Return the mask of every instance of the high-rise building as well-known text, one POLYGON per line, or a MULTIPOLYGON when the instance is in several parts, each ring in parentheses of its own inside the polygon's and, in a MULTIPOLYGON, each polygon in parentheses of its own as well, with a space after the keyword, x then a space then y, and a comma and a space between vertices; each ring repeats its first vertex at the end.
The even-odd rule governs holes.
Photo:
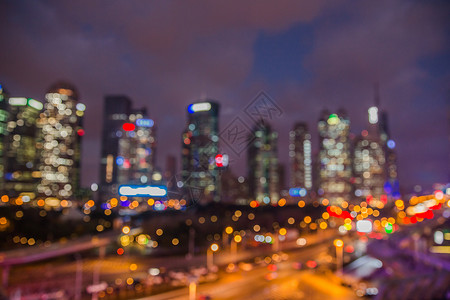
POLYGON ((350 199, 352 188, 351 182, 352 174, 352 160, 351 145, 349 135, 350 123, 344 111, 340 110, 337 114, 330 114, 326 111, 323 111, 320 119, 318 125, 320 148, 319 156, 320 164, 319 176, 320 180, 318 193, 321 196, 329 199, 331 204, 339 204, 350 199))
POLYGON ((154 178, 155 164, 155 148, 156 144, 154 130, 154 121, 146 118, 140 113, 130 114, 130 122, 123 123, 122 129, 118 131, 120 136, 119 140, 118 155, 114 163, 117 165, 117 184, 150 184, 154 180, 159 182, 162 178, 154 178), (137 119, 132 122, 134 115, 137 119))
POLYGON ((6 144, 7 130, 7 125, 9 113, 8 112, 8 96, 6 91, 0 83, 0 192, 2 196, 5 191, 4 182, 4 177, 6 161, 5 149, 6 144))
POLYGON ((48 205, 58 206, 58 200, 68 199, 73 200, 80 186, 80 168, 81 146, 81 139, 85 132, 82 126, 82 121, 86 106, 78 101, 78 94, 75 88, 71 84, 63 82, 59 82, 51 86, 45 97, 47 102, 44 105, 44 110, 40 115, 37 125, 40 130, 40 142, 36 145, 40 151, 39 171, 41 177, 38 186, 38 190, 39 196, 45 198, 48 205))
POLYGON ((384 187, 386 175, 385 172, 385 155, 382 143, 378 135, 374 133, 364 130, 361 135, 355 139, 354 149, 353 164, 354 175, 355 179, 354 184, 354 192, 356 197, 362 197, 369 200, 373 198, 378 199, 382 198, 384 194, 384 187))
POLYGON ((4 145, 6 161, 4 165, 4 186, 7 193, 10 197, 28 196, 28 201, 36 197, 37 186, 40 177, 38 172, 39 152, 36 146, 38 137, 37 122, 40 112, 43 108, 43 104, 35 99, 20 97, 12 97, 8 99, 9 109, 9 115, 7 127, 8 134, 4 145))
POLYGON ((278 168, 277 145, 278 136, 277 132, 273 131, 270 125, 261 120, 254 126, 252 137, 254 137, 248 149, 248 165, 249 171, 248 182, 250 197, 255 200, 263 204, 277 203, 279 199, 280 185, 278 168))
POLYGON ((188 118, 187 127, 182 135, 182 178, 185 190, 189 192, 189 196, 192 201, 198 201, 201 203, 207 203, 211 201, 220 201, 220 179, 219 168, 216 164, 216 156, 220 154, 218 148, 219 136, 218 126, 219 104, 213 101, 206 100, 201 102, 194 103, 188 106, 188 118))
POLYGON ((380 109, 380 98, 378 84, 375 87, 375 106, 368 109, 370 126, 369 130, 369 134, 377 137, 383 149, 383 154, 385 159, 384 174, 385 175, 384 192, 389 198, 399 198, 400 196, 397 168, 397 156, 395 150, 396 143, 391 138, 388 123, 388 113, 384 110, 380 109))
POLYGON ((117 197, 118 193, 118 187, 123 184, 146 184, 152 182, 152 178, 155 168, 155 152, 156 148, 155 127, 153 120, 147 118, 146 108, 133 109, 131 100, 127 96, 119 95, 105 97, 104 106, 103 124, 102 137, 100 183, 101 200, 104 201, 112 197, 117 197))
POLYGON ((290 132, 290 138, 289 153, 291 169, 291 179, 290 183, 291 187, 300 187, 304 188, 308 191, 312 189, 312 161, 311 136, 308 131, 308 127, 306 123, 296 123, 294 127, 290 132))

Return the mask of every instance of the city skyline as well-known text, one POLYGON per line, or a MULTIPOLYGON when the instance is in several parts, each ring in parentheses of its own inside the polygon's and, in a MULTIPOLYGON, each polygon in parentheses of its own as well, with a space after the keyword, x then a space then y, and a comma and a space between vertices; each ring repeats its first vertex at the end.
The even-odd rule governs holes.
MULTIPOLYGON (((101 120, 103 124, 102 130, 109 130, 115 134, 114 128, 118 128, 122 129, 123 122, 127 121, 129 115, 134 118, 141 119, 146 118, 153 123, 153 119, 148 119, 147 106, 145 105, 139 109, 131 108, 132 104, 134 101, 124 94, 118 95, 112 95, 108 94, 103 97, 105 99, 103 116, 101 120), (113 118, 115 116, 108 111, 111 109, 115 110, 119 113, 122 112, 121 119, 120 118, 114 123, 109 124, 106 119, 110 113, 113 118), (119 107, 128 107, 123 110, 117 110, 119 107), (123 101, 127 102, 128 104, 124 106, 123 101), (114 105, 113 101, 119 101, 114 105), (111 107, 105 107, 109 105, 111 107), (136 113, 136 117, 134 117, 136 113)), ((350 121, 349 126, 349 145, 352 149, 357 146, 358 140, 362 134, 363 137, 367 135, 367 130, 373 134, 384 134, 386 124, 389 124, 389 112, 385 109, 376 112, 377 116, 377 119, 375 123, 371 120, 371 111, 375 106, 368 107, 368 115, 366 118, 366 125, 360 133, 355 132, 351 130, 353 124, 351 124, 351 119, 344 108, 340 107, 337 111, 330 111, 327 109, 323 109, 320 113, 320 118, 318 118, 319 129, 320 128, 321 120, 325 120, 334 116, 339 116, 334 112, 338 112, 340 117, 343 114, 346 119, 350 121), (373 129, 377 126, 381 126, 380 128, 381 132, 377 133, 378 129, 373 129)), ((219 147, 218 153, 223 153, 231 156, 231 163, 228 167, 231 171, 240 174, 237 176, 243 176, 248 179, 248 170, 251 168, 245 155, 247 151, 242 151, 242 153, 236 153, 232 145, 227 144, 226 141, 221 140, 221 135, 225 133, 220 126, 219 128, 220 133, 218 137, 219 147), (233 169, 233 163, 240 162, 241 160, 245 164, 239 164, 236 169, 236 166, 233 169)), ((319 158, 320 150, 320 143, 314 148, 314 142, 316 139, 320 139, 320 129, 316 134, 316 136, 311 136, 312 144, 312 175, 318 177, 312 180, 317 189, 320 187, 316 184, 321 181, 318 167, 314 167, 314 164, 319 163, 321 159, 319 158)), ((269 101, 270 101, 268 108, 262 107, 262 110, 257 112, 258 113, 254 116, 266 118, 264 119, 271 121, 273 117, 264 113, 268 112, 270 115, 270 111, 273 110, 270 105, 278 105, 263 91, 250 102, 247 108, 254 106, 258 110, 257 106, 260 105, 258 96, 269 97, 269 101)), ((102 154, 99 161, 100 166, 99 170, 101 173, 95 178, 91 175, 90 177, 95 179, 80 187, 88 188, 91 187, 91 184, 100 184, 100 186, 104 186, 105 169, 106 159, 106 154, 102 154)), ((285 168, 287 167, 291 167, 292 162, 290 158, 290 151, 288 145, 288 149, 281 149, 287 151, 277 151, 276 156, 279 162, 278 166, 285 168), (286 163, 286 158, 288 159, 286 163)), ((288 169, 284 171, 285 180, 280 183, 280 191, 283 186, 294 187, 291 183, 294 175, 291 170, 288 169)), ((387 150, 393 149, 396 161, 399 153, 395 153, 397 150, 397 143, 395 138, 389 135, 388 139, 394 143, 393 147, 388 146, 387 150)), ((166 165, 161 165, 155 164, 151 168, 159 173, 166 169, 166 165)), ((177 177, 182 178, 183 165, 181 163, 177 165, 178 172, 174 175, 177 177)), ((251 119, 246 121, 248 125, 254 123, 252 126, 258 127, 258 121, 251 119)), ((243 146, 242 150, 245 150, 250 147, 251 149, 252 141, 240 146, 243 146)), ((378 92, 378 90, 375 90, 375 94, 374 103, 379 105, 378 92)), ((111 149, 115 149, 114 143, 110 145, 111 141, 108 141, 104 146, 108 147, 111 149)), ((81 157, 81 177, 87 172, 83 170, 83 157, 81 157)), ((203 101, 215 101, 217 100, 204 99, 193 102, 196 103, 209 103, 203 101)), ((309 132, 314 132, 316 126, 312 126, 308 123, 299 121, 302 124, 313 127, 309 132)), ((166 157, 172 155, 169 153, 163 153, 162 156, 157 158, 165 160, 166 157)), ((181 146, 178 154, 180 161, 184 151, 181 146)), ((194 104, 190 104, 187 108, 187 115, 189 116, 193 113, 189 108, 194 104)), ((105 143, 106 132, 103 132, 101 143, 105 143)), ((292 143, 290 135, 291 135, 292 129, 287 133, 289 136, 289 145, 292 143)), ((222 123, 220 115, 216 116, 218 124, 222 123)), ((351 176, 359 177, 358 176, 354 169, 351 173, 351 176)), ((155 143, 159 143, 158 135, 156 133, 155 139, 155 143)), ((400 180, 400 188, 405 189, 405 184, 404 186, 400 180)), ((23 99, 15 97, 13 93, 10 97, 14 99, 23 99)), ((187 128, 190 122, 188 118, 185 127, 187 128)), ((404 190, 404 192, 413 192, 411 187, 409 190, 404 190)), ((398 163, 394 162, 395 168, 398 169, 398 163)), ((10 91, 3 86, 4 91, 8 92, 10 91)), ((234 119, 227 126, 233 125, 234 119)), ((62 82, 62 84, 69 84, 71 87, 71 83, 62 82)), ((278 148, 278 137, 275 142, 278 148)), ((297 122, 291 126, 295 126, 299 124, 299 122, 297 122)), ((155 160, 155 156, 152 154, 152 160, 155 160)), ((277 135, 281 134, 275 130, 274 131, 277 135)), ((121 183, 127 183, 123 179, 121 183)), ((415 185, 419 185, 421 184, 416 182, 415 185)), ((220 101, 215 102, 220 105, 220 101)), ((182 137, 186 134, 182 132, 182 137)), ((75 85, 72 89, 76 90, 75 85)), ((426 186, 422 188, 431 188, 426 186)), ((432 182, 436 184, 440 182, 432 182)), ((83 130, 83 137, 85 133, 83 130)), ((349 151, 353 152, 350 148, 349 151)), ((82 146, 85 143, 81 143, 82 146)), ((34 100, 33 98, 28 98, 34 100)), ((183 142, 183 146, 185 146, 183 142)))
POLYGON ((170 299, 259 299, 263 300, 306 299, 450 299, 450 55, 450 2, 409 0, 349 1, 304 0, 154 1, 79 0, 72 2, 52 0, 5 0, 0 2, 0 189, 0 300, 39 299, 81 300, 170 299))
MULTIPOLYGON (((61 17, 66 12, 69 19, 79 18, 83 11, 83 4, 70 8, 70 14, 64 4, 46 5, 38 2, 27 6, 10 2, 3 3, 2 33, 8 41, 15 39, 21 43, 6 43, 0 58, 3 67, 2 82, 13 96, 29 96, 43 101, 46 88, 59 79, 66 79, 77 87, 82 101, 87 107, 84 123, 86 130, 82 148, 82 185, 86 187, 99 179, 101 120, 97 116, 101 111, 104 94, 126 94, 139 106, 146 106, 150 117, 157 123, 159 132, 168 132, 163 136, 157 133, 159 149, 157 166, 164 168, 165 153, 178 157, 180 149, 176 146, 185 123, 184 117, 186 105, 206 97, 217 99, 223 106, 220 128, 225 128, 261 90, 267 91, 283 111, 283 117, 272 124, 279 134, 279 159, 285 166, 289 165, 289 131, 295 122, 306 121, 311 129, 313 153, 318 151, 316 122, 322 107, 336 112, 339 107, 345 107, 352 122, 350 131, 357 135, 366 128, 367 108, 374 104, 373 85, 379 81, 380 87, 381 108, 388 111, 392 138, 397 142, 400 183, 409 191, 414 184, 423 184, 428 188, 435 182, 445 182, 448 178, 448 137, 446 108, 448 104, 446 81, 449 77, 446 52, 449 40, 444 37, 448 27, 443 14, 443 3, 427 4, 402 1, 398 3, 381 2, 377 8, 361 3, 352 7, 318 3, 302 5, 302 9, 290 14, 295 5, 285 8, 270 9, 262 2, 255 17, 247 13, 233 14, 234 10, 245 12, 248 5, 223 7, 220 14, 231 18, 219 18, 207 31, 195 15, 201 11, 192 5, 192 17, 184 16, 179 5, 171 11, 180 15, 180 21, 172 25, 160 19, 158 31, 151 31, 148 38, 141 38, 128 29, 138 28, 137 32, 155 25, 153 21, 140 20, 138 12, 128 8, 119 19, 126 18, 130 24, 112 36, 108 28, 114 25, 115 16, 112 12, 119 4, 104 12, 100 18, 89 15, 75 25, 68 26, 61 17), (71 45, 70 51, 52 46, 59 42, 71 45), (11 23, 16 17, 26 21, 14 27, 11 23), (181 41, 192 48, 182 47, 176 51, 179 37, 181 41), (395 24, 399 32, 390 30, 386 24, 395 24), (405 10, 394 16, 388 13, 401 8, 405 10), (342 13, 351 16, 345 20, 336 17, 342 13), (229 29, 235 21, 238 33, 229 29), (195 36, 201 37, 201 43, 194 44, 195 36), (5 53, 17 53, 10 60, 5 53), (186 76, 191 70, 195 70, 195 76, 186 76), (45 19, 42 23, 32 23, 38 19, 45 19), (64 59, 69 52, 73 60, 64 59), (22 57, 28 65, 21 67, 22 57), (268 17, 272 22, 259 22, 268 17), (364 29, 373 34, 360 34, 364 29), (215 70, 220 67, 223 71, 218 74, 215 70), (142 51, 150 54, 142 58, 142 51), (212 51, 218 55, 204 55, 212 51), (52 24, 60 24, 56 30, 52 24), (242 32, 248 33, 244 39, 242 32)), ((201 13, 217 17, 219 12, 207 5, 201 13)), ((237 175, 246 175, 246 170, 231 165, 237 175)), ((156 5, 151 9, 163 15, 166 8, 156 5)), ((103 7, 91 7, 93 12, 103 7)))

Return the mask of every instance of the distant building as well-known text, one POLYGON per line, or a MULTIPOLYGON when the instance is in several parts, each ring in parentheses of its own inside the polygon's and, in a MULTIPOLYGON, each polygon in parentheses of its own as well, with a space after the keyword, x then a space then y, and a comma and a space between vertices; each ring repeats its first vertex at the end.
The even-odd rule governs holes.
POLYGON ((218 121, 219 111, 219 104, 213 101, 206 100, 206 101, 194 103, 188 106, 187 113, 188 120, 186 128, 182 136, 182 186, 191 200, 205 204, 211 201, 220 201, 220 176, 218 167, 216 164, 216 156, 220 154, 218 149, 219 137, 218 121))
POLYGON ((253 136, 255 137, 249 146, 248 151, 248 166, 249 170, 248 183, 251 200, 255 200, 263 204, 277 203, 279 199, 280 185, 277 151, 277 144, 278 136, 277 132, 273 131, 270 125, 261 120, 261 121, 257 123, 253 129, 253 136))
MULTIPOLYGON (((36 197, 37 187, 40 178, 38 168, 40 149, 37 148, 38 133, 37 126, 37 122, 40 113, 43 107, 42 103, 34 99, 21 97, 12 97, 7 100, 9 105, 9 115, 7 127, 8 134, 4 145, 6 161, 4 165, 4 185, 6 192, 10 197, 27 196, 29 201, 36 197)), ((39 147, 43 144, 39 142, 39 147)))
POLYGON ((118 186, 125 184, 149 184, 155 181, 160 182, 163 178, 159 178, 155 171, 155 154, 156 148, 155 125, 152 119, 147 118, 146 109, 133 109, 131 101, 128 97, 121 95, 114 96, 106 96, 104 103, 104 114, 103 118, 101 172, 100 185, 102 202, 109 198, 118 196, 118 186))
POLYGON ((385 160, 385 153, 380 139, 378 135, 370 134, 366 131, 363 131, 361 135, 355 139, 353 166, 355 180, 354 183, 354 192, 356 197, 362 197, 370 200, 372 197, 379 199, 385 194, 384 187, 386 177, 385 170, 386 161, 385 160))
POLYGON ((221 202, 231 204, 248 204, 248 187, 246 183, 245 178, 241 176, 237 177, 230 169, 225 169, 221 174, 221 186, 222 190, 221 197, 221 202))
MULTIPOLYGON (((390 133, 388 123, 388 117, 387 112, 380 109, 380 99, 377 85, 375 92, 375 106, 369 107, 368 112, 369 129, 368 131, 367 138, 371 140, 370 142, 372 150, 376 149, 378 160, 371 154, 371 161, 375 160, 382 169, 382 175, 376 176, 377 172, 369 172, 369 170, 365 170, 366 177, 370 175, 372 182, 375 175, 377 184, 371 182, 371 190, 375 188, 381 192, 373 194, 371 195, 376 197, 381 194, 385 195, 391 199, 400 197, 397 169, 397 158, 395 150, 396 144, 390 137, 390 133)), ((358 173, 355 178, 357 182, 364 181, 358 173)), ((359 194, 358 187, 354 192, 359 194)))
POLYGON ((82 126, 82 121, 86 106, 78 101, 78 95, 76 90, 71 84, 63 82, 58 82, 51 87, 45 96, 46 102, 44 105, 44 110, 40 115, 37 126, 40 128, 40 140, 41 144, 37 144, 41 151, 39 166, 39 170, 41 177, 38 187, 39 196, 45 198, 47 203, 49 203, 53 206, 58 206, 58 200, 68 199, 73 200, 80 186, 80 168, 81 146, 81 139, 85 132, 82 126))
POLYGON ((168 155, 166 158, 166 165, 165 167, 164 178, 167 183, 167 187, 169 191, 174 190, 177 188, 176 172, 177 172, 177 161, 176 157, 172 155, 168 155))
POLYGON ((349 201, 351 196, 352 188, 351 182, 352 174, 352 158, 350 138, 349 137, 350 123, 344 111, 340 110, 337 114, 330 114, 324 110, 318 123, 320 149, 319 156, 320 164, 319 175, 320 181, 318 193, 321 196, 329 199, 331 204, 339 204, 344 201, 349 201))
POLYGON ((7 124, 9 116, 8 109, 8 94, 4 88, 0 83, 0 193, 3 195, 5 191, 4 183, 4 179, 6 160, 6 139, 8 131, 7 130, 7 124))
POLYGON ((160 182, 162 178, 161 174, 155 172, 155 148, 154 121, 150 119, 145 118, 142 113, 130 114, 130 122, 124 122, 121 129, 118 132, 120 136, 119 140, 118 155, 115 161, 117 168, 117 184, 150 184, 154 181, 160 182))
POLYGON ((301 187, 307 189, 308 191, 312 189, 312 160, 311 137, 306 123, 296 123, 294 127, 290 132, 290 143, 289 148, 290 166, 291 174, 290 187, 301 187))

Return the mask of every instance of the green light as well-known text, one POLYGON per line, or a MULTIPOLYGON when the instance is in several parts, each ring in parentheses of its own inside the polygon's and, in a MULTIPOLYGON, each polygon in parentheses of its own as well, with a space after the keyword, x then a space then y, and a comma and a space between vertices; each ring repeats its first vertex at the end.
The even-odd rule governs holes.
POLYGON ((385 225, 385 229, 386 233, 390 234, 391 232, 392 234, 393 229, 393 225, 389 222, 385 225))
POLYGON ((340 120, 337 114, 331 114, 328 119, 327 122, 330 125, 335 125, 339 123, 340 121, 340 120))

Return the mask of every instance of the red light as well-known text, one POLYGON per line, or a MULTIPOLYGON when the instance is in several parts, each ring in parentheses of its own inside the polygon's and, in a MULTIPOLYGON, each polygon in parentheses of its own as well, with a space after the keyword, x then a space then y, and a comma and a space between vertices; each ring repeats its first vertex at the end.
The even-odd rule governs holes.
POLYGON ((124 253, 124 249, 123 248, 119 248, 118 247, 117 252, 118 255, 122 255, 124 253))
POLYGON ((123 168, 128 169, 131 167, 130 161, 127 159, 125 159, 123 164, 123 168))
POLYGON ((184 141, 185 144, 188 145, 189 145, 191 141, 190 140, 189 138, 185 138, 184 141))
POLYGON ((317 264, 315 261, 309 260, 306 264, 308 268, 314 268, 318 265, 317 264))
POLYGON ((354 247, 351 245, 349 245, 345 247, 344 251, 348 253, 353 253, 354 251, 354 247))
POLYGON ((255 208, 259 206, 259 203, 257 201, 253 200, 250 202, 250 207, 255 208))
POLYGON ((85 133, 86 132, 82 129, 78 129, 77 132, 77 133, 79 136, 83 136, 85 133))
POLYGON ((387 202, 387 195, 381 195, 380 197, 380 201, 384 204, 388 203, 387 202))
POLYGON ((364 137, 368 136, 368 131, 367 130, 363 130, 361 134, 362 134, 363 138, 364 137))
POLYGON ((135 125, 131 123, 124 123, 122 127, 123 127, 123 130, 127 131, 131 131, 135 130, 135 125))
POLYGON ((273 264, 269 264, 267 268, 269 271, 273 272, 277 271, 277 266, 273 264))
POLYGON ((217 168, 218 167, 223 167, 223 156, 221 154, 217 154, 219 155, 216 155, 215 160, 217 168))

